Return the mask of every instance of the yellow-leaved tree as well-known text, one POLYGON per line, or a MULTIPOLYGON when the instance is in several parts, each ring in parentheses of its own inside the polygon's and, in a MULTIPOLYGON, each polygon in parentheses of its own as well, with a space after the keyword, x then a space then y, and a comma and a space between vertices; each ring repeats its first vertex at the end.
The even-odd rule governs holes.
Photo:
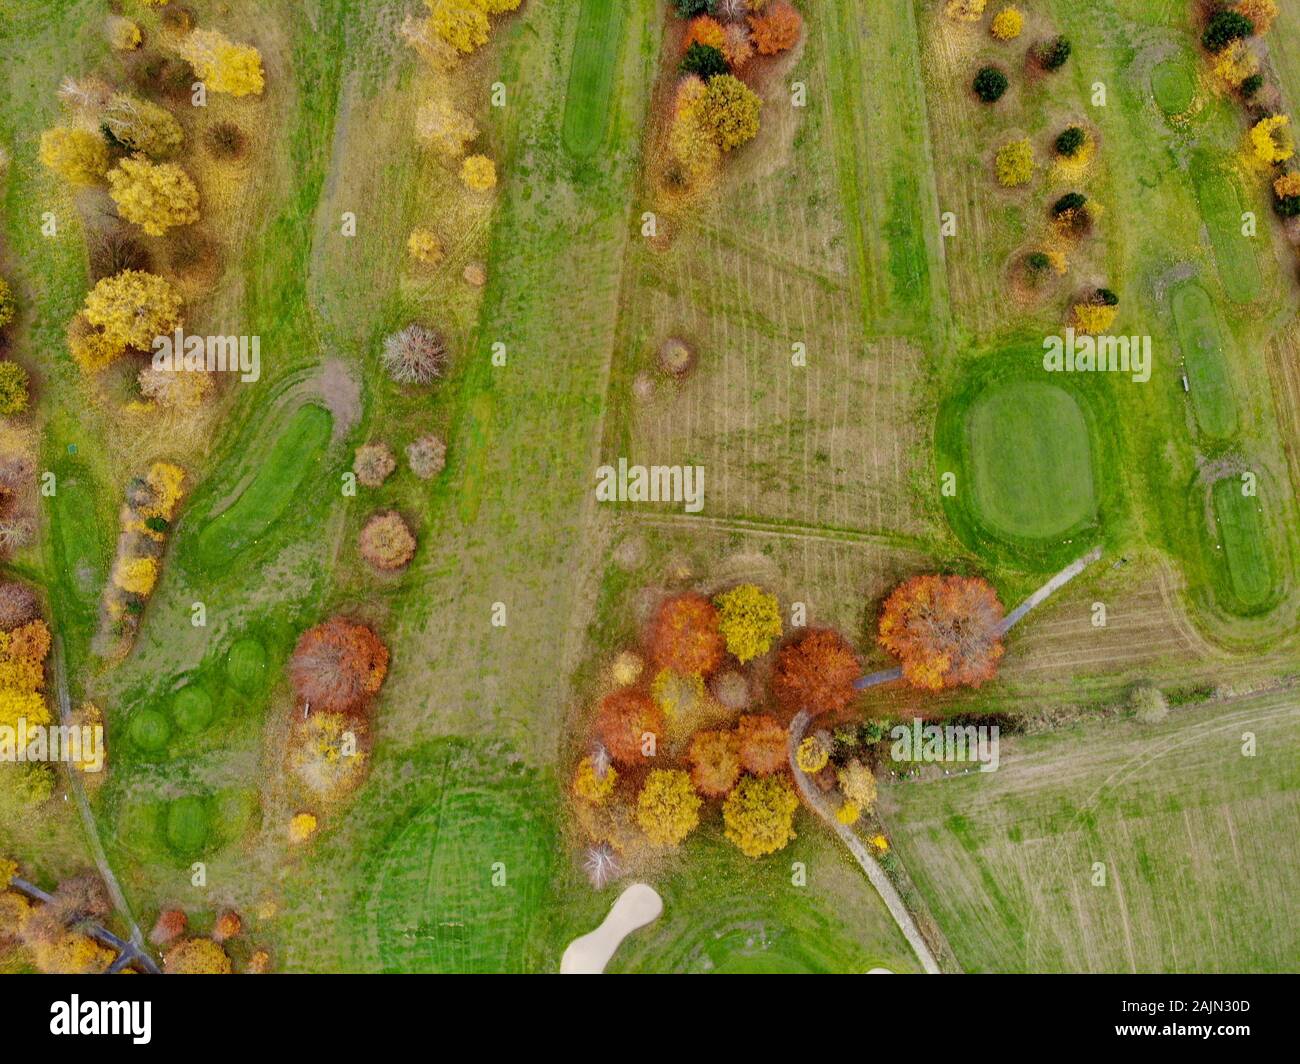
POLYGON ((719 612, 719 629, 726 640, 727 650, 743 663, 766 653, 774 640, 782 634, 782 622, 777 598, 754 584, 742 584, 725 592, 714 599, 719 612))
POLYGON ((745 776, 724 800, 723 813, 726 837, 748 856, 756 858, 779 850, 796 836, 791 825, 799 802, 786 775, 770 775, 763 777, 745 776))
POLYGON ((110 194, 123 218, 138 225, 150 236, 162 236, 171 228, 199 220, 198 190, 181 166, 171 163, 154 164, 142 155, 124 159, 108 175, 110 194))
POLYGON ((458 52, 468 54, 485 44, 489 38, 490 26, 484 3, 473 0, 425 0, 430 12, 430 24, 435 34, 458 52))
POLYGON ((465 154, 466 146, 478 136, 478 128, 471 117, 458 109, 450 100, 444 97, 436 97, 422 105, 416 115, 416 137, 452 158, 459 158, 465 154))
POLYGON ((101 279, 87 295, 84 306, 69 326, 68 341, 73 355, 86 373, 96 371, 116 360, 129 348, 148 351, 156 337, 170 333, 180 326, 181 296, 164 278, 143 271, 126 270, 101 279))
POLYGON ((253 46, 232 41, 217 30, 195 30, 186 37, 179 47, 180 54, 188 60, 208 90, 240 97, 248 95, 260 95, 264 88, 265 80, 260 52, 253 46))
POLYGON ((694 790, 689 773, 676 769, 653 769, 648 774, 637 800, 637 821, 647 838, 654 844, 660 846, 676 846, 698 825, 701 800, 694 790))
POLYGON ((107 147, 102 137, 84 129, 59 126, 42 133, 39 150, 39 158, 42 164, 68 182, 75 185, 94 185, 102 180, 107 170, 109 159, 107 147))
POLYGON ((466 187, 472 190, 481 192, 488 191, 495 187, 497 180, 495 163, 488 157, 480 154, 468 156, 463 162, 461 172, 462 180, 466 187))

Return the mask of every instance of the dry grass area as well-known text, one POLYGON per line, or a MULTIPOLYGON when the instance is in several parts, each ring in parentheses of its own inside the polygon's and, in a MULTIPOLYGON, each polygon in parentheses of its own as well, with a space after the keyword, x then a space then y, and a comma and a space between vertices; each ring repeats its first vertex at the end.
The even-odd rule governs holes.
POLYGON ((1176 711, 1162 725, 1111 722, 1004 741, 998 772, 893 784, 882 790, 884 818, 901 855, 968 971, 1294 971, 1300 934, 1295 908, 1278 902, 1299 890, 1293 827, 1300 810, 1300 789, 1293 754, 1300 737, 1300 704, 1293 690, 1213 705, 1176 711), (1242 756, 1245 734, 1256 737, 1256 755, 1242 756), (1097 862, 1105 867, 1105 885, 1094 885, 1097 862))

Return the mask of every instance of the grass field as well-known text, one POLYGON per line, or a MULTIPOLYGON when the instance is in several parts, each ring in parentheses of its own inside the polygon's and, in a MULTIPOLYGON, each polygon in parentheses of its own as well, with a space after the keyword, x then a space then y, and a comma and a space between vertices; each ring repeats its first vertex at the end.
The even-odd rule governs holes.
POLYGON ((1178 286, 1172 293, 1170 302, 1179 344, 1187 370, 1191 399, 1199 429, 1211 440, 1229 439, 1236 434, 1238 426, 1236 402, 1223 350, 1223 336, 1213 302, 1204 288, 1190 280, 1178 286))
POLYGON ((1156 65, 1152 71, 1151 88, 1155 100, 1165 114, 1172 117, 1184 114, 1194 101, 1196 93, 1196 77, 1188 62, 1178 59, 1167 59, 1156 65))
POLYGON ((1215 482, 1211 489, 1214 518, 1233 596, 1241 612, 1254 612, 1267 605, 1275 594, 1265 524, 1261 516, 1262 507, 1258 498, 1244 496, 1237 478, 1225 478, 1215 482))
MULTIPOLYGON (((186 326, 261 335, 264 379, 224 388, 204 429, 183 436, 118 420, 67 358, 61 332, 89 283, 85 213, 35 162, 36 134, 59 117, 55 90, 64 73, 124 70, 102 40, 102 5, 76 0, 1 27, 1 139, 16 157, 3 189, 6 270, 23 293, 17 355, 37 366, 41 464, 58 476, 40 546, 17 557, 14 570, 43 583, 72 668, 72 695, 106 707, 112 770, 92 802, 110 858, 142 920, 178 903, 203 920, 234 906, 285 971, 553 971, 568 940, 596 926, 616 893, 586 885, 562 807, 574 736, 612 653, 635 637, 644 605, 661 589, 756 580, 851 636, 870 668, 887 663, 873 636, 881 599, 903 578, 938 569, 987 575, 1008 605, 1097 542, 1106 557, 1011 638, 1000 678, 980 690, 934 699, 897 688, 872 694, 866 712, 1100 713, 1148 678, 1192 704, 1214 689, 1248 689, 1294 673, 1300 514, 1288 429, 1298 416, 1292 271, 1276 261, 1264 201, 1225 170, 1242 132, 1235 103, 1201 89, 1189 5, 1128 0, 1043 0, 1013 46, 943 19, 941 3, 804 2, 805 35, 789 54, 754 62, 763 126, 697 204, 661 213, 662 239, 640 239, 642 212, 659 208, 650 176, 657 105, 680 57, 663 49, 662 2, 525 4, 448 80, 402 45, 390 3, 313 0, 294 8, 199 2, 201 22, 258 44, 267 67, 267 95, 183 118, 194 142, 218 112, 248 127, 254 146, 242 184, 194 164, 226 271, 210 293, 187 289, 186 326), (375 626, 392 651, 367 783, 343 810, 315 806, 282 763, 292 706, 284 665, 301 630, 338 611, 375 626), (184 464, 188 491, 132 656, 106 669, 89 653, 124 489, 150 459, 184 464), (1072 303, 1103 284, 1121 294, 1116 331, 1153 336, 1153 379, 1042 373, 1042 337, 1063 329, 1072 303), (705 512, 596 505, 593 469, 616 459, 705 466, 705 512), (501 181, 492 195, 466 197, 454 166, 413 140, 418 106, 442 91, 474 117, 501 181), (1031 299, 1008 284, 1011 263, 1043 240, 1047 205, 1069 185, 1103 207, 1091 238, 1070 248, 1068 273, 1031 299), (360 442, 405 443, 430 430, 448 440, 448 469, 427 483, 402 466, 380 489, 339 490, 360 442), (383 336, 415 320, 440 329, 452 354, 448 377, 432 389, 393 387, 378 365, 383 336), (379 507, 407 514, 421 543, 407 570, 378 580, 357 556, 357 529, 379 507), (1098 155, 1068 183, 1050 168, 1052 138, 1071 122, 1095 133, 1098 155), (997 144, 1027 136, 1041 165, 1027 187, 999 189, 991 165, 997 144), (1023 75, 1023 48, 1058 30, 1075 43, 1070 65, 1052 78, 1023 75), (980 107, 967 89, 973 69, 990 60, 1009 70, 1013 87, 997 107, 980 107), (699 366, 682 382, 657 373, 654 352, 671 335, 694 346, 699 366), (409 263, 405 240, 416 224, 439 232, 446 258, 427 271, 409 263), (312 844, 290 849, 284 825, 309 806, 322 820, 312 844), (29 221, 48 208, 68 219, 57 241, 37 238, 29 221), (1230 491, 1242 469, 1259 474, 1260 499, 1230 491), (1261 237, 1239 236, 1243 209, 1258 211, 1261 237), (188 885, 192 860, 206 862, 208 887, 188 885), (485 264, 486 286, 465 283, 469 264, 485 264), (496 81, 507 85, 507 107, 488 105, 496 81), (340 233, 343 212, 357 214, 357 237, 340 233)), ((1147 732, 1123 720, 1021 741, 996 777, 896 786, 887 795, 900 855, 965 965, 973 970, 1275 968, 1295 963, 1296 921, 1266 907, 1261 882, 1290 886, 1281 838, 1295 815, 1294 708, 1261 700, 1185 710, 1147 732), (1220 743, 1249 727, 1264 739, 1254 760, 1224 756, 1220 743), (1093 859, 1111 869, 1108 891, 1085 885, 1093 859)), ((803 813, 789 853, 758 863, 739 857, 711 822, 653 877, 668 909, 614 958, 616 971, 915 971, 889 915, 830 836, 803 813), (808 865, 808 887, 791 885, 791 861, 808 865)), ((0 839, 49 875, 77 866, 80 825, 59 798, 28 823, 0 804, 0 839)))
POLYGON ((887 787, 885 818, 900 853, 968 971, 1295 971, 1300 925, 1294 907, 1277 903, 1299 889, 1293 834, 1286 827, 1300 811, 1300 777, 1291 753, 1300 737, 1300 709, 1293 692, 1175 711, 1165 723, 1150 726, 1114 721, 1004 742, 999 771, 887 787), (1241 755, 1246 731, 1257 739, 1255 757, 1241 755), (1105 886, 1092 886, 1095 863, 1105 865, 1105 886))
POLYGON ((1248 304, 1258 299, 1262 293, 1263 284, 1255 240, 1242 234, 1244 208, 1234 180, 1224 170, 1222 164, 1215 156, 1201 152, 1194 154, 1191 164, 1191 173, 1222 283, 1229 298, 1237 304, 1248 304))
POLYGON ((571 155, 580 160, 589 159, 599 148, 604 138, 618 67, 618 53, 623 40, 623 20, 625 11, 622 5, 603 3, 598 0, 582 0, 565 104, 562 132, 563 143, 571 155))
POLYGON ((1096 505, 1088 427, 1076 400, 1067 392, 1048 384, 1021 381, 994 387, 979 397, 968 411, 969 464, 976 506, 987 525, 1004 534, 1034 539, 1055 537, 1095 519, 1096 505))

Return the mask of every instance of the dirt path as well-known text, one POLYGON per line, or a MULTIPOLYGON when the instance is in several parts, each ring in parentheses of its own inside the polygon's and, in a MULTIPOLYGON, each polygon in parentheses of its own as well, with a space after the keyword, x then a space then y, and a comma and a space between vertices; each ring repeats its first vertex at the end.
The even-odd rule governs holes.
MULTIPOLYGON (((113 903, 130 927, 130 939, 126 942, 99 927, 96 937, 119 949, 120 953, 112 970, 116 971, 137 959, 152 973, 158 973, 157 965, 144 949, 143 937, 123 892, 111 868, 101 841, 96 820, 90 807, 79 772, 68 765, 67 774, 70 788, 77 803, 92 856, 113 903)), ((60 723, 66 727, 73 726, 62 642, 61 638, 55 637, 53 645, 52 661, 59 705, 60 723)))

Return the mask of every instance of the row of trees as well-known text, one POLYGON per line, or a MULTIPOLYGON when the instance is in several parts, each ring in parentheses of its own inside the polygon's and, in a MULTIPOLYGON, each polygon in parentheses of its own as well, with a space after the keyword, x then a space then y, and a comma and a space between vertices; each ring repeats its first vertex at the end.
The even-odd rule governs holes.
POLYGON ((108 917, 113 909, 101 881, 93 872, 70 877, 60 882, 47 902, 35 900, 17 889, 13 882, 19 871, 15 862, 0 855, 0 956, 17 951, 41 972, 52 974, 98 974, 106 971, 117 955, 93 937, 91 928, 108 917))
MULTIPOLYGON (((787 721, 800 711, 833 719, 851 709, 863 669, 861 657, 842 635, 831 628, 805 628, 777 648, 784 627, 777 598, 755 584, 741 584, 711 598, 693 590, 666 597, 643 629, 640 649, 620 652, 611 669, 613 688, 600 700, 592 720, 589 752, 578 763, 570 780, 576 819, 590 841, 586 864, 598 886, 643 853, 677 846, 698 827, 707 802, 720 802, 724 835, 748 856, 759 857, 782 848, 791 838, 798 801, 789 772, 787 721)), ((927 691, 982 684, 993 676, 1002 654, 1002 608, 992 588, 981 579, 924 574, 899 585, 882 605, 878 638, 881 647, 900 661, 905 681, 927 691)), ((874 777, 865 762, 848 757, 831 766, 834 747, 824 731, 804 739, 796 754, 801 769, 820 775, 841 793, 841 817, 849 824, 871 808, 875 794, 874 777)))

